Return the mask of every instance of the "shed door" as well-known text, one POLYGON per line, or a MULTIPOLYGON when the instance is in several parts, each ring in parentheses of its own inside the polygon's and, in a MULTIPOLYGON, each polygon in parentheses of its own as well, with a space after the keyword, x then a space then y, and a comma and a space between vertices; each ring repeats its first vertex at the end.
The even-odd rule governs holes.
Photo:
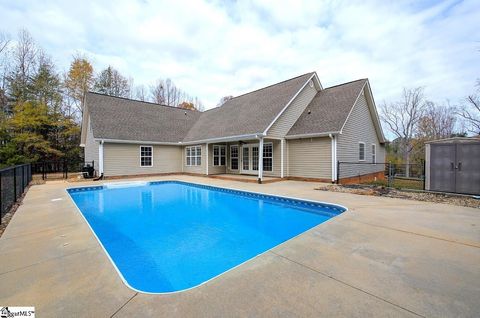
POLYGON ((455 144, 432 144, 431 148, 430 179, 430 189, 436 191, 451 192, 455 192, 456 188, 455 171, 455 144))
POLYGON ((480 144, 470 144, 466 143, 464 144, 457 144, 457 153, 456 157, 457 161, 456 186, 456 192, 470 194, 480 194, 480 144))

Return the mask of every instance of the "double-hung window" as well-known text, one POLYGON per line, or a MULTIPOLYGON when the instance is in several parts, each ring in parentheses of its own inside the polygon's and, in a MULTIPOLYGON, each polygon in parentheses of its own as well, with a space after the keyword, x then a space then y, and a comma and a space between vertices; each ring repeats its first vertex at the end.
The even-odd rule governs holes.
POLYGON ((376 144, 372 144, 371 146, 372 162, 372 163, 376 163, 376 144))
POLYGON ((191 147, 186 147, 186 165, 189 166, 200 166, 201 164, 201 146, 189 146, 191 147))
POLYGON ((359 161, 365 161, 365 143, 363 142, 359 142, 359 161))
POLYGON ((153 150, 152 146, 140 146, 140 166, 143 167, 152 167, 153 163, 153 150))
POLYGON ((238 145, 233 145, 231 146, 230 147, 230 169, 233 170, 238 170, 238 165, 239 159, 238 154, 239 156, 238 149, 238 145))
POLYGON ((221 145, 214 145, 213 148, 213 165, 216 166, 225 166, 226 162, 226 150, 225 146, 221 145))
POLYGON ((272 143, 265 143, 263 149, 263 170, 266 171, 272 171, 273 169, 273 147, 272 143))

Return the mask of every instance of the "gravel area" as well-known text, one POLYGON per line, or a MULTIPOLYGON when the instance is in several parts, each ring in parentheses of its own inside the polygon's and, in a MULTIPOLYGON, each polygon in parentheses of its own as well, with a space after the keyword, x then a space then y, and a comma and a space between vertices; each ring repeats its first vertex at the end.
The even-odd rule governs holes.
POLYGON ((480 209, 480 199, 477 199, 472 196, 425 192, 409 191, 393 189, 389 189, 384 187, 363 185, 327 185, 316 188, 316 190, 349 193, 364 195, 381 196, 404 199, 423 201, 448 204, 476 208, 480 209))

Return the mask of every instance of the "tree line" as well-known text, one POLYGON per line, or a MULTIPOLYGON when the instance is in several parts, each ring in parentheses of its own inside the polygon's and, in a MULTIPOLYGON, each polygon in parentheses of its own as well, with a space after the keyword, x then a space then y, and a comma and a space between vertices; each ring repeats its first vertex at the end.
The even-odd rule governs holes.
POLYGON ((92 91, 113 96, 129 98, 181 108, 203 110, 203 105, 199 99, 190 95, 176 86, 171 79, 159 79, 155 84, 148 87, 143 85, 135 86, 132 79, 123 75, 111 65, 96 73, 88 57, 78 54, 73 57, 67 72, 60 72, 50 57, 35 41, 27 30, 20 30, 15 40, 0 31, 0 167, 32 162, 65 160, 82 162, 83 152, 80 145, 80 128, 86 92, 92 91))
POLYGON ((387 162, 407 164, 407 176, 408 174, 408 164, 415 163, 421 163, 424 159, 426 141, 455 137, 464 137, 468 135, 480 135, 480 80, 477 80, 475 91, 464 99, 460 105, 452 106, 448 101, 443 104, 434 103, 426 98, 423 87, 409 88, 404 88, 401 98, 397 101, 390 103, 383 103, 380 107, 380 116, 385 128, 395 137, 387 147, 387 162))

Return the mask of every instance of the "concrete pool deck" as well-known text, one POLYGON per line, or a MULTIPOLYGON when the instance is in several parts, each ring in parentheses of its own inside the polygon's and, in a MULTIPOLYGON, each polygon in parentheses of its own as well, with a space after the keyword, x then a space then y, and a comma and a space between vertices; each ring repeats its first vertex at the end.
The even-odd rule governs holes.
POLYGON ((69 183, 58 181, 31 187, 0 240, 0 306, 34 306, 39 317, 134 317, 138 316, 169 317, 173 316, 190 317, 275 317, 280 316, 319 317, 345 316, 372 317, 478 317, 480 310, 480 209, 448 205, 314 190, 316 183, 285 181, 264 185, 190 176, 146 177, 141 180, 181 180, 252 191, 337 203, 349 207, 348 211, 320 225, 229 272, 199 287, 180 293, 165 295, 150 295, 137 293, 124 285, 119 276, 64 189, 100 182, 69 183))

